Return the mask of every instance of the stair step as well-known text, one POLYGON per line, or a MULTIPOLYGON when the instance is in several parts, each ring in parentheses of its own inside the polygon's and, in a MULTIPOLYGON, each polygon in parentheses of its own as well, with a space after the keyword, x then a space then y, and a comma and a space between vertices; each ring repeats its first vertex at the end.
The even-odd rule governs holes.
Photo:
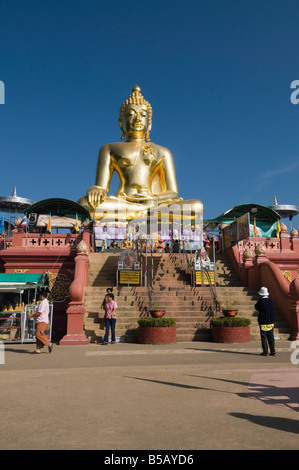
MULTIPOLYGON (((210 317, 214 312, 214 307, 209 286, 190 286, 191 277, 187 267, 185 255, 181 254, 169 255, 157 253, 152 256, 154 273, 152 284, 152 299, 166 310, 166 317, 174 317, 177 321, 177 341, 211 341, 210 317)), ((85 291, 85 314, 84 323, 85 333, 91 342, 99 342, 103 340, 104 332, 103 310, 100 308, 108 287, 113 287, 113 292, 118 303, 116 335, 121 337, 124 342, 137 342, 138 316, 146 314, 149 310, 148 288, 143 286, 116 286, 116 270, 119 253, 90 253, 89 258, 89 284, 85 291)), ((251 337, 258 340, 260 336, 256 313, 254 307, 258 297, 256 291, 243 286, 225 256, 221 256, 221 260, 217 259, 216 264, 216 293, 221 306, 224 304, 225 299, 234 299, 236 307, 239 311, 238 316, 252 319, 251 332, 251 337)), ((278 335, 289 337, 288 330, 283 321, 277 316, 276 326, 278 335)), ((151 261, 148 257, 149 276, 151 280, 151 261)), ((221 317, 221 311, 216 313, 221 317)))

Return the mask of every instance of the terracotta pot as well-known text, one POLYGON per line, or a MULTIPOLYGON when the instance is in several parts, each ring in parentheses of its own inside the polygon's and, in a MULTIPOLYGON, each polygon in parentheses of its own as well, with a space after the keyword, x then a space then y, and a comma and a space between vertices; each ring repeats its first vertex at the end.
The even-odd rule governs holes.
POLYGON ((223 309, 222 311, 224 316, 227 317, 234 317, 238 314, 238 310, 234 309, 223 309))
POLYGON ((159 318, 164 317, 165 313, 165 310, 157 309, 153 310, 150 310, 150 315, 154 318, 159 318))

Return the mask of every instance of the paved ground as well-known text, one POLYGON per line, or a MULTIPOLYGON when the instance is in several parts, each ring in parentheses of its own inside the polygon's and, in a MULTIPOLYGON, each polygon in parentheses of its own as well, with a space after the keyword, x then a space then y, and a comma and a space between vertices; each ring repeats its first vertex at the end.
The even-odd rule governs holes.
POLYGON ((74 346, 55 346, 51 355, 46 351, 39 355, 33 354, 35 344, 5 344, 4 361, 0 366, 1 425, 0 432, 0 449, 104 449, 110 457, 113 450, 169 450, 176 451, 236 449, 259 450, 257 449, 298 450, 299 416, 299 358, 291 342, 276 341, 277 356, 260 357, 260 342, 226 345, 198 342, 156 346, 149 345, 129 344, 74 346))

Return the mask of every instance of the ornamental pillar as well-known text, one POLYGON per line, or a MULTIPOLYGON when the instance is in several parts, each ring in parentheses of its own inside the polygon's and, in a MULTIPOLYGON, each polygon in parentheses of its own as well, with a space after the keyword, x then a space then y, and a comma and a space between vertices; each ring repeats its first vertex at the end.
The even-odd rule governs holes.
POLYGON ((84 290, 88 283, 88 265, 89 261, 88 256, 88 248, 85 242, 81 241, 77 247, 77 255, 75 258, 75 271, 74 280, 70 287, 70 301, 66 312, 67 316, 67 332, 60 342, 60 345, 77 345, 88 344, 88 340, 84 333, 84 290))
POLYGON ((249 287, 251 286, 251 282, 250 275, 252 272, 253 260, 252 262, 253 256, 253 254, 251 250, 247 249, 245 249, 242 256, 243 258, 243 262, 240 267, 240 274, 241 280, 244 286, 249 287))
POLYGON ((281 226, 281 230, 279 235, 280 237, 280 243, 281 251, 286 250, 290 250, 290 237, 287 231, 287 229, 286 225, 282 223, 281 226))
POLYGON ((297 230, 293 228, 290 233, 291 237, 291 250, 292 250, 297 254, 299 254, 299 239, 298 232, 297 230))
POLYGON ((91 249, 90 237, 90 233, 89 229, 85 229, 82 233, 82 239, 86 244, 88 251, 92 250, 91 249))
POLYGON ((259 265, 267 261, 267 258, 265 252, 265 248, 263 244, 260 243, 256 245, 255 251, 255 255, 256 255, 253 263, 254 265, 253 275, 251 287, 258 288, 262 287, 261 286, 259 265))

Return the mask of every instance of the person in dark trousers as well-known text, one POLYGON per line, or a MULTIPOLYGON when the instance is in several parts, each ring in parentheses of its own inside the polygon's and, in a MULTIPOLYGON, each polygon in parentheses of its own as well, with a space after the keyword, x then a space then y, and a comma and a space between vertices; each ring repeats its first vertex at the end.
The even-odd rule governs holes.
POLYGON ((268 288, 262 287, 258 293, 261 297, 255 305, 255 309, 259 312, 258 317, 258 323, 260 328, 261 342, 263 351, 260 355, 266 356, 268 355, 268 351, 270 348, 270 355, 275 356, 275 350, 274 327, 274 305, 272 300, 269 296, 268 288))
POLYGON ((107 299, 107 300, 105 304, 105 317, 104 315, 106 329, 103 344, 108 344, 109 334, 109 330, 111 326, 111 344, 115 344, 115 331, 116 317, 117 303, 114 299, 114 294, 110 293, 106 295, 107 299))

